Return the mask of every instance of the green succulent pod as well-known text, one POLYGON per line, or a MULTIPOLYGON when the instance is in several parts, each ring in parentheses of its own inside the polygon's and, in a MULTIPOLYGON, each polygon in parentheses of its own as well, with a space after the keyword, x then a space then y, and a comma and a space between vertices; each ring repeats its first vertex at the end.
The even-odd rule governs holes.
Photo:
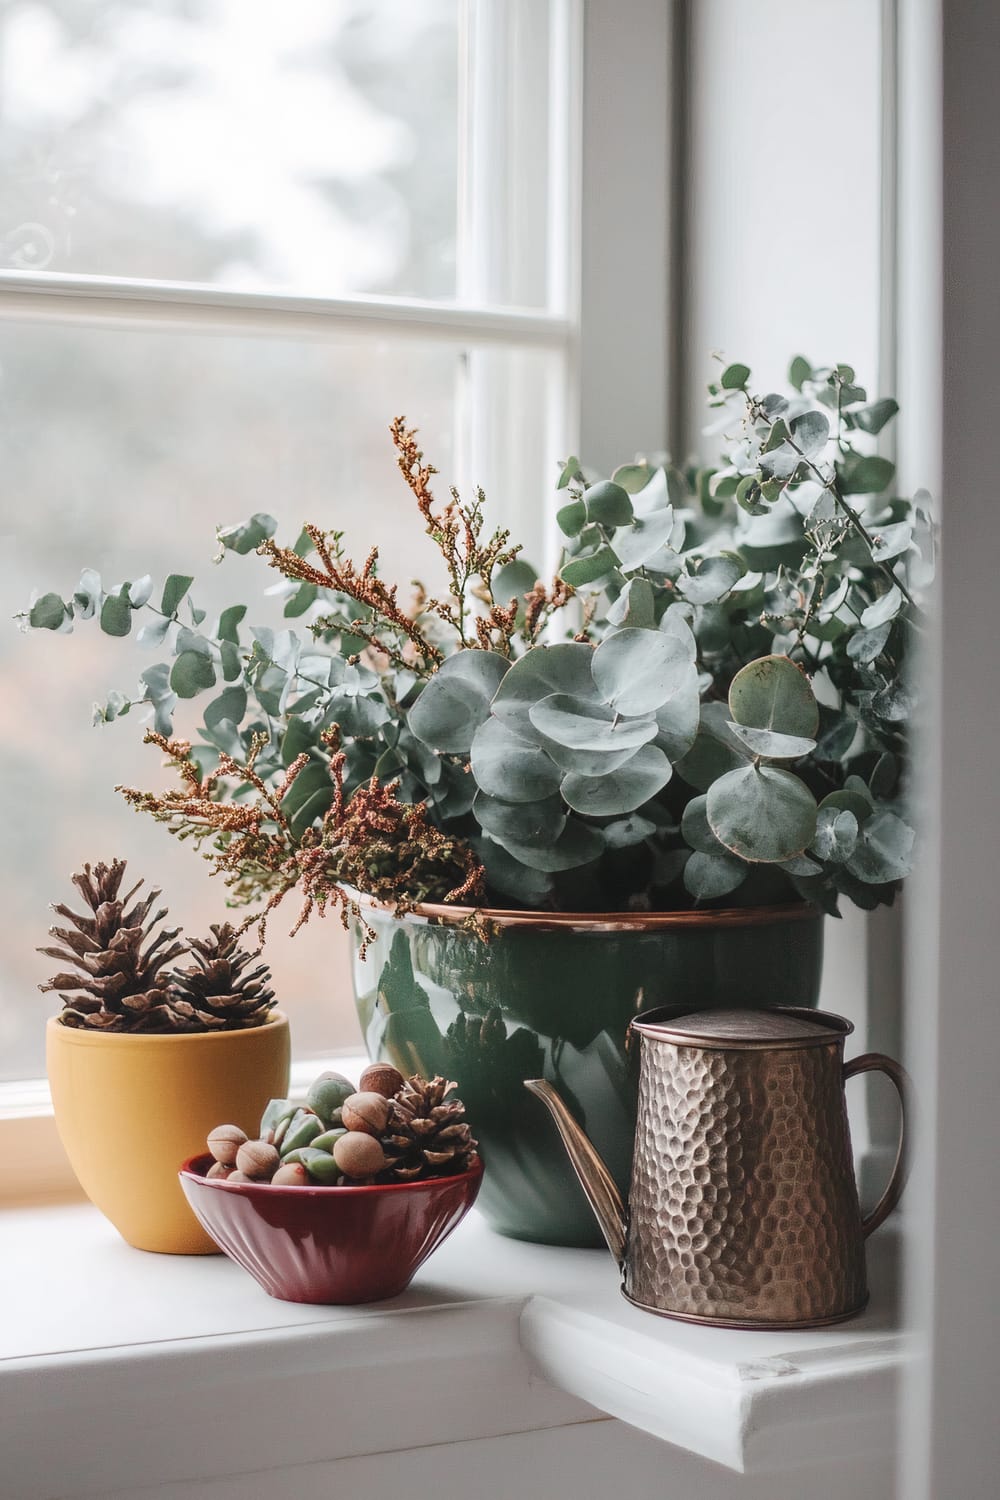
POLYGON ((299 1154, 300 1159, 310 1176, 320 1185, 334 1185, 342 1174, 332 1155, 327 1151, 309 1147, 302 1150, 299 1154))
POLYGON ((270 1100, 265 1109, 260 1121, 260 1138, 265 1138, 268 1131, 272 1129, 276 1130, 279 1124, 293 1115, 299 1107, 292 1101, 286 1098, 276 1098, 270 1100))
POLYGON ((311 1148, 331 1152, 337 1140, 347 1133, 346 1129, 342 1126, 331 1129, 316 1137, 311 1143, 311 1148))
POLYGON ((323 1123, 316 1114, 302 1112, 301 1118, 291 1122, 283 1138, 281 1152, 283 1159, 287 1158, 287 1152, 298 1150, 311 1144, 323 1131, 323 1123))
POLYGON ((328 1126, 333 1123, 333 1115, 340 1110, 345 1100, 356 1092, 355 1085, 344 1076, 333 1072, 321 1074, 314 1082, 307 1093, 307 1105, 328 1126))

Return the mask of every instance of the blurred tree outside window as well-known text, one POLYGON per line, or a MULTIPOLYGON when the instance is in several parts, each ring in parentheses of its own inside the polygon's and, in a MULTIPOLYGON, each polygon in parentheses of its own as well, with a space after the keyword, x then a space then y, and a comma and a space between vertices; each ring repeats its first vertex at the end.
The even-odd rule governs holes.
MULTIPOLYGON (((0 321, 0 439, 3 470, 0 581, 8 625, 0 634, 0 791, 6 856, 0 881, 0 1081, 41 1075, 46 999, 36 993, 49 903, 70 897, 69 875, 85 861, 120 856, 162 892, 173 916, 195 934, 223 916, 223 891, 191 852, 123 806, 113 786, 161 782, 157 753, 140 744, 134 720, 91 730, 91 702, 109 687, 131 688, 152 657, 83 628, 69 641, 18 633, 10 619, 35 590, 71 593, 82 565, 96 568, 108 582, 140 575, 194 574, 196 604, 210 612, 243 601, 256 621, 281 618, 281 597, 254 604, 275 580, 258 558, 233 558, 214 568, 215 529, 265 509, 291 541, 305 519, 343 530, 356 553, 380 544, 384 573, 406 586, 432 556, 394 465, 387 424, 405 412, 443 477, 499 482, 491 506, 500 521, 542 509, 545 486, 539 421, 556 368, 547 351, 500 347, 484 351, 355 322, 316 338, 197 325, 165 306, 156 328, 25 317, 0 321), (518 447, 520 467, 466 476, 471 434, 483 427, 484 409, 493 425, 490 452, 518 447)), ((478 279, 462 261, 477 252, 460 227, 477 102, 467 87, 469 0, 301 0, 279 7, 261 0, 5 0, 0 5, 0 270, 307 297, 451 300, 478 279)), ((268 954, 302 1054, 359 1043, 349 992, 346 943, 332 920, 286 941, 275 922, 268 954)))

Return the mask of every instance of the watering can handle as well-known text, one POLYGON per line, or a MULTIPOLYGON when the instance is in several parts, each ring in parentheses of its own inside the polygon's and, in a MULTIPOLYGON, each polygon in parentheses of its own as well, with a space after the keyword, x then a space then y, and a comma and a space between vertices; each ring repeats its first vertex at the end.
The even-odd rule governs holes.
POLYGON ((873 1211, 862 1219, 862 1229, 865 1239, 878 1228, 897 1205, 904 1189, 908 1172, 908 1146, 907 1113, 911 1087, 909 1077, 902 1066, 887 1056, 879 1053, 868 1053, 844 1064, 843 1074, 845 1082, 851 1077, 868 1072, 882 1071, 893 1084, 899 1097, 902 1114, 899 1139, 895 1160, 888 1184, 873 1211))

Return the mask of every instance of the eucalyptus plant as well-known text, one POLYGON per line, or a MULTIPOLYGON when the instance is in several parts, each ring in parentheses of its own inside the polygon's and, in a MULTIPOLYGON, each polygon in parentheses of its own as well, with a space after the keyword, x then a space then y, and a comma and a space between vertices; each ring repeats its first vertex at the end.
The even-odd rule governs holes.
POLYGON ((277 545, 275 519, 263 514, 217 533, 223 554, 263 553, 285 578, 287 629, 246 628, 244 604, 225 609, 211 628, 189 597, 193 579, 172 574, 155 597, 149 576, 108 589, 87 569, 70 600, 49 592, 31 605, 26 624, 59 632, 93 617, 107 634, 126 637, 140 619, 139 641, 165 655, 143 673, 138 693, 110 692, 94 713, 102 724, 144 707, 155 725, 146 735, 176 763, 182 781, 168 793, 125 791, 132 802, 199 844, 223 872, 235 901, 278 900, 294 886, 319 905, 353 885, 405 905, 424 899, 563 910, 642 910, 804 898, 835 914, 840 893, 866 910, 889 900, 909 870, 914 836, 904 809, 908 723, 913 713, 913 652, 922 626, 919 597, 931 578, 935 534, 926 496, 896 497, 893 467, 872 441, 898 411, 893 399, 870 400, 848 365, 818 369, 796 357, 787 394, 754 394, 749 367, 732 363, 708 390, 724 439, 720 465, 680 469, 661 456, 628 463, 605 480, 570 458, 559 477, 564 554, 558 578, 547 589, 504 532, 487 530, 483 498, 434 500, 431 469, 401 419, 392 428, 400 468, 448 572, 448 593, 403 604, 379 575, 376 550, 359 569, 343 555, 341 534, 307 526, 292 548, 277 545), (178 700, 206 700, 195 743, 171 739, 178 700))

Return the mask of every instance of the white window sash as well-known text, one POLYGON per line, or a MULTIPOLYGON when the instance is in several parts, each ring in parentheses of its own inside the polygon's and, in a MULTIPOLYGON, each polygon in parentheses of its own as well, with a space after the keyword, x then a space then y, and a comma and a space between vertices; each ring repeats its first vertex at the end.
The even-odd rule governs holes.
MULTIPOLYGON (((669 8, 653 0, 549 0, 549 178, 546 197, 547 306, 537 309, 503 305, 504 286, 497 276, 459 287, 462 299, 453 302, 359 296, 328 298, 103 277, 0 271, 0 321, 321 338, 349 333, 414 338, 449 345, 473 358, 503 351, 533 351, 547 358, 543 446, 546 469, 573 451, 598 467, 624 461, 639 447, 659 448, 666 442, 673 309, 668 306, 674 230, 669 194, 674 144, 670 130, 673 32, 669 8), (633 196, 637 180, 655 211, 646 215, 633 196)), ((43 1196, 70 1190, 73 1182, 55 1133, 44 1080, 0 1084, 0 1149, 23 1166, 0 1185, 0 1198, 43 1196)), ((559 543, 553 512, 517 499, 538 491, 523 483, 523 451, 504 474, 505 506, 517 535, 546 574, 555 566, 559 543)), ((495 390, 484 372, 472 408, 460 413, 457 450, 465 476, 498 468, 482 460, 498 454, 503 426, 491 405, 495 390)), ((534 24, 534 0, 468 0, 470 33, 486 39, 479 66, 470 57, 467 74, 482 91, 498 73, 489 63, 498 25, 534 24)), ((490 237, 490 196, 473 190, 475 156, 467 163, 460 234, 490 237)), ((503 129, 502 103, 478 99, 494 133, 503 129)), ((531 170, 530 158, 508 164, 514 172, 531 170)))

